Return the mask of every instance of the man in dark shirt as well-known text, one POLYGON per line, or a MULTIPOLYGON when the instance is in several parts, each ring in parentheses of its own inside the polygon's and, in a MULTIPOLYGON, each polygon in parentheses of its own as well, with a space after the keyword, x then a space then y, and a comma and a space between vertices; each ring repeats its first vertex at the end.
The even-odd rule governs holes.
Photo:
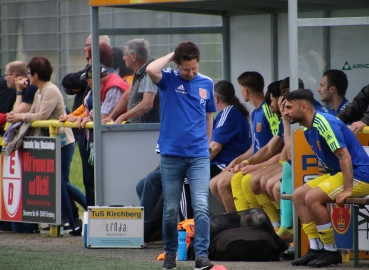
POLYGON ((34 100, 34 96, 37 90, 37 87, 29 84, 29 80, 26 74, 27 70, 26 62, 18 61, 14 61, 7 64, 5 68, 5 73, 4 78, 8 86, 6 87, 16 89, 16 99, 13 108, 13 113, 23 113, 28 112, 31 107, 34 100))
POLYGON ((10 112, 11 111, 16 98, 16 93, 15 89, 11 89, 7 87, 7 84, 5 80, 4 81, 4 76, 0 76, 0 101, 1 99, 0 106, 0 135, 2 135, 3 131, 3 126, 5 125, 6 121, 6 113, 10 112))

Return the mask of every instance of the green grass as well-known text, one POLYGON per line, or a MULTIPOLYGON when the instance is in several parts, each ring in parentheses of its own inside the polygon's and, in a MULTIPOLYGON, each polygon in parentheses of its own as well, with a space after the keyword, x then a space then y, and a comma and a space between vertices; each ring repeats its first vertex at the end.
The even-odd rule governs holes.
MULTIPOLYGON (((78 146, 76 144, 73 159, 71 165, 70 174, 69 179, 70 177, 70 182, 78 188, 85 194, 85 188, 83 183, 82 170, 82 163, 80 155, 78 146)), ((84 210, 77 202, 77 205, 79 209, 79 214, 82 219, 84 210)))
MULTIPOLYGON (((55 270, 74 269, 82 270, 86 269, 90 270, 94 269, 98 270, 105 269, 161 269, 161 262, 147 262, 131 261, 114 258, 106 258, 86 256, 82 256, 79 254, 73 255, 69 254, 46 252, 26 250, 9 248, 10 247, 0 247, 0 269, 7 270, 21 270, 25 269, 30 270, 51 269, 55 270)), ((193 267, 184 267, 180 269, 193 269, 193 267)))

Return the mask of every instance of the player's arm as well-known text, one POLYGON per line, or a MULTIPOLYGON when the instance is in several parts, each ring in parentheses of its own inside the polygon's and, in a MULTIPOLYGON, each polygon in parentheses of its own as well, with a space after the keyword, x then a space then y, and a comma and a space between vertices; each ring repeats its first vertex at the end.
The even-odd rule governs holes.
POLYGON ((237 157, 227 166, 226 170, 228 170, 232 169, 235 165, 239 164, 243 164, 241 162, 248 159, 249 158, 253 155, 253 146, 251 146, 246 152, 241 155, 237 157))
POLYGON ((341 148, 337 149, 334 153, 338 157, 340 165, 341 170, 343 175, 344 183, 344 191, 337 195, 336 199, 336 203, 341 207, 343 206, 343 202, 345 198, 349 197, 352 195, 353 183, 354 179, 353 178, 353 168, 352 163, 351 156, 348 151, 347 148, 343 147, 345 148, 341 148))
POLYGON ((152 62, 147 66, 146 71, 153 83, 159 83, 162 77, 162 70, 167 64, 173 60, 174 52, 172 52, 152 62))
POLYGON ((269 142, 256 153, 248 159, 248 163, 251 164, 258 164, 263 162, 269 159, 275 155, 281 152, 282 149, 284 145, 282 138, 279 136, 275 135, 269 142))
POLYGON ((213 141, 211 141, 210 144, 211 151, 210 156, 210 160, 213 160, 216 156, 222 149, 223 145, 217 142, 213 141))

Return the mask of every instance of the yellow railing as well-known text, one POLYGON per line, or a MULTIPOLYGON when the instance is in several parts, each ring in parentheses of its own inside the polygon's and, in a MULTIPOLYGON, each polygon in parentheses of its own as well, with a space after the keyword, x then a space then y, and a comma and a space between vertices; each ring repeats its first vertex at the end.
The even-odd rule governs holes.
MULTIPOLYGON (((50 137, 55 137, 59 128, 61 127, 78 128, 77 123, 75 122, 70 122, 68 121, 64 122, 60 122, 57 120, 39 120, 32 122, 31 126, 37 128, 49 128, 50 137)), ((86 128, 91 129, 93 129, 93 125, 94 126, 92 121, 86 123, 86 128)))
MULTIPOLYGON (((78 128, 77 123, 75 122, 70 122, 68 121, 64 122, 60 122, 57 120, 37 120, 39 121, 34 121, 31 126, 33 127, 44 128, 49 128, 50 137, 55 137, 59 128, 61 127, 78 128)), ((91 129, 93 129, 94 125, 92 121, 86 123, 86 128, 91 129)), ((361 132, 362 133, 369 133, 369 126, 365 126, 361 132)), ((109 122, 106 124, 114 124, 114 122, 109 122)), ((126 121, 123 121, 122 124, 126 123, 126 121)))

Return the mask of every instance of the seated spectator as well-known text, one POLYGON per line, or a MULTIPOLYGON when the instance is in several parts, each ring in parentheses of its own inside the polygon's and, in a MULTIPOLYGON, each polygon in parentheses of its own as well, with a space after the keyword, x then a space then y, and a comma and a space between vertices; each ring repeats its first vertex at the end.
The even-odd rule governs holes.
POLYGON ((311 249, 301 258, 291 261, 294 266, 307 265, 311 267, 325 267, 329 265, 342 263, 342 257, 336 246, 334 238, 334 231, 326 204, 335 202, 339 207, 343 207, 345 198, 352 197, 364 197, 369 194, 369 185, 367 176, 369 172, 369 158, 363 147, 355 136, 342 121, 328 114, 316 112, 313 105, 314 101, 313 93, 309 90, 297 90, 289 93, 285 98, 285 112, 291 124, 298 123, 305 127, 304 133, 307 141, 323 166, 329 173, 319 177, 296 189, 293 193, 293 201, 304 231, 308 237, 311 249))
MULTIPOLYGON (((7 117, 9 122, 13 123, 21 121, 26 122, 32 122, 39 120, 58 119, 60 116, 65 114, 65 107, 62 95, 57 86, 50 81, 53 69, 48 59, 43 57, 33 57, 27 65, 27 74, 31 84, 36 86, 38 89, 36 92, 34 101, 28 113, 17 113, 13 112, 9 113, 7 117)), ((72 185, 69 181, 70 164, 74 153, 74 138, 70 128, 65 128, 66 138, 66 145, 62 146, 61 151, 61 165, 62 187, 66 187, 67 193, 61 193, 66 195, 62 197, 62 214, 64 217, 63 222, 71 208, 69 198, 69 196, 81 205, 85 209, 87 210, 86 199, 84 194, 79 189, 72 185)), ((33 136, 42 136, 42 128, 35 128, 33 136)), ((69 222, 74 229, 74 221, 68 216, 69 222)))

